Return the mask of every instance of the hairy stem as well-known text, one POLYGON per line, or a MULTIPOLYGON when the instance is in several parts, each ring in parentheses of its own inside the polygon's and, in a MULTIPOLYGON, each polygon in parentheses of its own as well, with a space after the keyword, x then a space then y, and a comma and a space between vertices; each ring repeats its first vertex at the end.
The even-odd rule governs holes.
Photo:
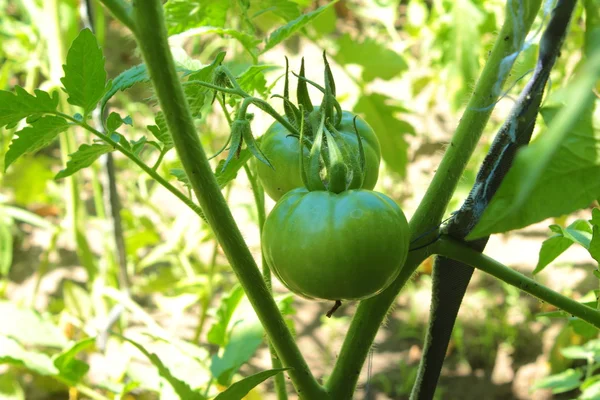
POLYGON ((161 0, 143 1, 134 1, 133 12, 136 28, 134 32, 148 69, 177 152, 186 172, 193 190, 212 229, 277 352, 284 365, 293 369, 288 372, 301 398, 309 399, 328 399, 329 397, 323 388, 317 383, 300 352, 283 318, 264 281, 253 257, 245 243, 223 196, 201 144, 192 119, 182 87, 176 71, 169 47, 161 0))
POLYGON ((471 248, 467 245, 455 239, 444 236, 432 246, 435 253, 466 264, 483 271, 501 280, 526 292, 599 328, 600 328, 600 311, 569 298, 558 293, 489 257, 471 248))
MULTIPOLYGON (((451 141, 423 199, 410 221, 411 235, 413 240, 419 237, 425 232, 439 225, 441 220, 458 182, 479 140, 500 93, 498 89, 508 76, 505 70, 507 60, 519 50, 541 4, 541 0, 534 0, 518 3, 525 8, 522 21, 514 21, 512 17, 512 1, 508 2, 505 22, 488 57, 470 100, 451 141)), ((338 359, 326 385, 335 399, 351 399, 360 371, 376 333, 399 292, 424 258, 411 254, 398 277, 389 288, 376 297, 360 302, 344 342, 338 359), (353 355, 347 356, 348 351, 353 355)), ((436 235, 435 231, 421 238, 420 243, 430 241, 436 235)))

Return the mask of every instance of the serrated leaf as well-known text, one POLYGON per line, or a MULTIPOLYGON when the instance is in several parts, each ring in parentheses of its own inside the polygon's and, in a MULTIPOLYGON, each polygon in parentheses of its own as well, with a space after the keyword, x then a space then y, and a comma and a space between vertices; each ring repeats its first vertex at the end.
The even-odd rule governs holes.
POLYGON ((53 359, 53 363, 59 372, 59 376, 67 381, 72 385, 78 384, 88 371, 90 367, 88 364, 75 358, 79 353, 94 346, 95 342, 95 338, 86 338, 75 343, 69 348, 62 352, 53 359))
POLYGON ((387 96, 377 93, 362 96, 354 108, 354 112, 362 115, 365 120, 373 129, 377 135, 381 145, 382 158, 390 169, 402 177, 406 176, 406 168, 408 164, 408 144, 404 138, 404 135, 414 135, 415 131, 412 125, 405 121, 399 119, 394 115, 400 112, 405 112, 406 109, 398 105, 393 104, 393 100, 387 96))
POLYGON ((173 376, 168 368, 163 363, 157 355, 148 351, 140 344, 128 338, 122 337, 123 339, 130 343, 146 356, 151 363, 157 368, 159 375, 165 379, 171 386, 180 399, 193 400, 205 400, 205 397, 199 393, 191 389, 189 385, 173 376))
POLYGON ((184 92, 193 118, 200 118, 202 109, 205 103, 207 96, 208 91, 206 87, 202 86, 197 82, 193 81, 183 83, 184 92))
POLYGON ((408 65, 402 56, 394 51, 386 47, 384 43, 377 42, 375 39, 367 37, 362 42, 356 39, 351 38, 347 33, 336 41, 339 46, 336 61, 341 64, 354 64, 362 66, 362 80, 369 82, 377 78, 389 80, 395 77, 407 69, 408 65))
POLYGON ((105 60, 102 52, 94 35, 88 28, 82 30, 72 44, 67 55, 67 61, 63 68, 66 75, 60 79, 68 95, 68 102, 73 105, 82 107, 84 110, 84 115, 88 115, 96 106, 105 93, 107 88, 106 79, 106 72, 104 68, 105 60))
POLYGON ((241 400, 255 387, 267 379, 277 374, 292 368, 281 368, 279 369, 273 369, 257 373, 232 384, 229 388, 217 395, 213 400, 241 400))
POLYGON ((518 152, 512 166, 497 192, 484 212, 479 222, 466 238, 471 240, 491 234, 521 228, 548 218, 569 214, 574 211, 586 207, 600 196, 600 159, 597 155, 600 151, 600 127, 594 128, 592 117, 594 101, 593 93, 591 89, 600 75, 600 49, 594 59, 587 63, 588 70, 583 69, 576 80, 568 86, 563 108, 549 107, 542 109, 542 114, 547 122, 549 129, 528 146, 518 152))
POLYGON ((325 5, 320 7, 313 11, 302 15, 283 26, 277 29, 269 35, 265 42, 265 45, 261 53, 264 53, 291 36, 311 22, 328 8, 334 5, 337 1, 337 0, 329 2, 325 5))
POLYGON ((216 67, 220 65, 223 61, 227 52, 221 51, 216 56, 212 63, 194 72, 190 73, 188 77, 189 81, 196 80, 207 82, 213 82, 213 73, 216 67))
MULTIPOLYGON (((155 118, 156 128, 157 126, 158 130, 152 128, 151 131, 158 140, 164 145, 166 149, 171 149, 174 145, 172 138, 168 130, 165 117, 163 112, 160 110, 155 118)), ((147 128, 150 129, 150 127, 147 128)))
POLYGON ((82 144, 76 152, 69 155, 70 159, 67 163, 66 168, 62 170, 56 175, 55 179, 59 179, 67 177, 80 170, 89 166, 98 158, 104 154, 114 150, 111 145, 103 144, 96 144, 90 145, 86 144, 82 144))
POLYGON ((267 89, 266 80, 264 74, 265 72, 279 68, 277 66, 269 65, 253 65, 248 67, 245 71, 238 76, 238 83, 244 90, 250 94, 253 94, 255 90, 263 97, 267 97, 267 89))
POLYGON ((233 158, 227 165, 223 170, 223 166, 227 160, 221 160, 215 169, 215 176, 220 187, 223 188, 231 181, 236 178, 238 172, 245 164, 251 158, 252 154, 249 149, 245 148, 240 153, 238 158, 233 158))
POLYGON ((139 64, 121 73, 114 79, 110 88, 104 95, 101 100, 101 109, 104 110, 105 106, 112 96, 119 91, 122 91, 131 87, 137 83, 148 82, 150 78, 145 64, 139 64))
POLYGON ((173 35, 194 28, 205 26, 224 27, 227 15, 230 5, 230 1, 216 0, 170 0, 164 6, 165 18, 169 35, 173 35))
POLYGON ((24 154, 37 151, 47 146, 61 133, 67 130, 70 125, 64 118, 55 116, 44 116, 34 122, 29 126, 17 132, 5 156, 5 170, 19 157, 24 154))
POLYGON ((22 366, 43 376, 55 376, 59 373, 58 369, 54 366, 50 357, 40 352, 30 351, 26 350, 20 343, 13 339, 5 336, 0 336, 0 364, 8 364, 22 366))
POLYGON ((113 132, 115 131, 124 124, 132 125, 132 121, 130 117, 128 116, 124 118, 122 118, 119 114, 115 112, 111 112, 107 120, 107 128, 109 132, 113 132))
POLYGON ((207 335, 207 341, 213 344, 219 345, 221 347, 226 346, 228 339, 228 327, 232 316, 244 295, 243 289, 237 284, 229 293, 224 295, 216 312, 216 321, 211 327, 207 335))
POLYGON ((34 90, 34 95, 29 94, 21 86, 15 86, 14 93, 8 91, 0 90, 0 127, 5 126, 11 128, 24 118, 45 113, 55 112, 58 106, 59 99, 57 91, 52 93, 52 97, 46 92, 39 90, 34 90))
POLYGON ((239 30, 213 26, 202 26, 186 30, 186 31, 177 36, 182 36, 186 37, 191 36, 199 36, 205 34, 217 34, 223 36, 228 36, 238 41, 252 58, 255 62, 257 61, 258 51, 257 45, 262 41, 256 38, 256 36, 239 30))
POLYGON ((176 177, 178 181, 179 181, 186 187, 191 189, 191 185, 187 176, 187 175, 183 169, 182 169, 177 168, 169 170, 170 174, 176 177))

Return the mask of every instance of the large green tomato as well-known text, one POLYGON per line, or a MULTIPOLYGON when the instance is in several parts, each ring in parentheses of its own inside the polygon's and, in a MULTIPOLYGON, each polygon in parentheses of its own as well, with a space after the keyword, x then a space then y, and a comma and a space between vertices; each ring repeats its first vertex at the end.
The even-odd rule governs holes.
POLYGON ((371 297, 388 287, 398 275, 406 259, 409 246, 409 228, 403 212, 395 202, 383 194, 363 189, 344 191, 338 194, 326 191, 308 191, 303 187, 287 193, 277 204, 266 219, 262 235, 262 250, 267 263, 277 278, 293 292, 304 297, 331 300, 358 300, 371 297))
MULTIPOLYGON (((297 138, 289 137, 290 133, 285 127, 278 122, 274 122, 262 137, 260 149, 273 166, 273 169, 261 162, 258 163, 258 175, 267 194, 276 201, 292 189, 303 187, 299 163, 299 144, 297 138)), ((367 189, 373 189, 377 181, 378 177, 381 154, 380 145, 376 135, 373 130, 360 116, 355 122, 364 148, 365 156, 366 173, 362 188, 367 189)), ((343 110, 341 124, 337 129, 351 149, 358 155, 358 144, 353 121, 355 114, 343 110)), ((304 156, 308 157, 310 151, 304 147, 304 156)))

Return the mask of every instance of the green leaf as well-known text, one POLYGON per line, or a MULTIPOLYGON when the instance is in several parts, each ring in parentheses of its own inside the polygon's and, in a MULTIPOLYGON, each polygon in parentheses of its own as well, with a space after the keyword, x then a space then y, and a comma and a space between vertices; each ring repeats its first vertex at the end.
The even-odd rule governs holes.
POLYGON ((268 91, 265 78, 264 73, 271 70, 278 69, 278 66, 268 65, 252 65, 241 74, 238 77, 238 84, 247 92, 252 95, 254 91, 258 92, 263 98, 268 95, 268 91))
POLYGON ((55 179, 59 179, 67 177, 80 170, 89 166, 103 154, 113 151, 114 149, 111 145, 105 144, 94 144, 90 145, 86 144, 82 144, 76 152, 69 155, 70 159, 67 163, 66 168, 62 170, 56 175, 55 179))
POLYGON ((106 72, 104 68, 105 60, 95 36, 88 28, 82 30, 72 44, 67 55, 67 62, 63 67, 65 75, 61 80, 65 89, 69 96, 68 102, 73 105, 82 107, 84 110, 84 115, 88 115, 96 106, 105 93, 107 88, 106 77, 106 72))
POLYGON ((53 363, 59 372, 59 376, 69 382, 73 386, 80 382, 90 368, 88 364, 75 358, 79 353, 94 346, 95 342, 95 338, 86 338, 75 343, 69 348, 58 355, 54 358, 53 363))
POLYGON ((546 388, 552 389, 553 394, 563 393, 578 388, 583 377, 581 370, 569 369, 566 371, 546 377, 537 382, 533 385, 532 390, 546 388))
POLYGON ((145 64, 139 64, 123 72, 116 77, 112 83, 112 85, 108 91, 104 95, 101 100, 101 110, 103 111, 108 101, 119 91, 123 91, 133 86, 135 83, 148 82, 150 78, 145 64))
POLYGON ((19 157, 24 154, 37 151, 47 146, 61 133, 67 130, 70 125, 64 118, 53 116, 45 116, 38 119, 29 126, 17 132, 5 156, 5 170, 19 157))
POLYGON ((155 118, 155 125, 150 125, 146 127, 154 136, 158 140, 164 145, 165 150, 168 150, 174 147, 174 142, 173 144, 172 138, 169 132, 163 112, 160 110, 155 118))
POLYGON ((283 26, 277 29, 269 35, 265 42, 265 45, 261 53, 264 53, 291 36, 311 22, 328 8, 334 5, 337 1, 337 0, 329 2, 325 5, 320 7, 313 11, 302 15, 283 26))
POLYGON ((533 274, 536 274, 540 272, 573 244, 573 241, 567 238, 562 235, 554 235, 548 239, 543 242, 540 249, 538 262, 534 271, 533 270, 533 274))
POLYGON ((211 327, 207 335, 207 341, 222 347, 226 345, 228 340, 228 327, 234 312, 244 295, 243 289, 237 284, 228 294, 224 295, 216 312, 216 321, 211 327))
POLYGON ((59 374, 58 370, 53 364, 52 360, 46 355, 40 352, 26 350, 20 343, 13 339, 5 336, 0 336, 0 364, 8 364, 22 366, 43 376, 55 376, 59 374))
POLYGON ((213 73, 216 67, 220 65, 223 61, 227 52, 221 51, 216 56, 212 63, 200 69, 189 74, 188 79, 189 81, 196 80, 207 82, 213 82, 213 73))
POLYGON ((339 47, 336 59, 340 64, 354 64, 362 66, 362 80, 369 82, 377 78, 389 80, 395 77, 407 69, 408 65, 402 56, 384 45, 369 37, 365 38, 362 42, 345 34, 337 40, 339 47))
POLYGON ((291 368, 281 368, 279 369, 273 369, 257 373, 234 383, 228 388, 215 397, 214 400, 241 400, 255 387, 267 379, 277 374, 290 369, 291 368))
POLYGON ((600 174, 600 127, 594 127, 592 118, 594 101, 593 87, 596 79, 600 77, 600 49, 595 58, 587 63, 587 69, 582 69, 577 79, 569 85, 564 98, 565 105, 559 110, 555 107, 542 108, 542 114, 547 122, 549 129, 528 146, 517 153, 513 165, 476 226, 466 239, 471 240, 491 234, 521 228, 548 218, 565 215, 588 206, 592 201, 600 196, 600 182, 597 178, 600 174))
POLYGON ((208 33, 213 33, 218 35, 231 37, 238 41, 255 61, 257 60, 258 52, 257 45, 262 41, 256 38, 256 36, 239 30, 212 26, 203 26, 198 28, 190 29, 181 35, 189 36, 202 35, 208 33))
POLYGON ((128 124, 128 125, 132 126, 133 123, 130 117, 128 116, 123 119, 119 114, 115 112, 111 112, 107 120, 107 126, 108 132, 113 132, 115 131, 124 124, 128 124))
POLYGON ((0 324, 0 335, 9 336, 19 338, 19 341, 25 345, 32 345, 59 348, 63 348, 67 343, 66 339, 59 328, 45 316, 43 316, 34 310, 18 306, 8 301, 0 301, 0 314, 5 321, 10 321, 10 323, 0 324))
POLYGON ((215 169, 215 175, 220 187, 223 188, 231 181, 236 178, 238 172, 245 164, 251 158, 252 154, 249 149, 245 148, 240 153, 238 158, 234 158, 229 162, 225 168, 222 168, 227 160, 221 160, 215 169))
POLYGON ((191 185, 187 176, 184 170, 179 168, 174 168, 176 169, 172 169, 169 171, 171 175, 175 176, 179 182, 180 182, 186 187, 191 189, 191 185))
POLYGON ((207 96, 208 90, 197 82, 193 81, 183 83, 184 92, 187 99, 190 110, 192 117, 196 118, 200 118, 202 109, 205 103, 207 96))
POLYGON ((230 5, 230 1, 218 0, 170 0, 164 6, 165 17, 169 36, 194 28, 206 26, 223 27, 225 24, 227 15, 230 5))
POLYGON ((153 365, 157 368, 159 375, 165 379, 171 386, 180 399, 193 400, 205 400, 205 397, 199 393, 191 389, 189 385, 173 376, 168 368, 162 362, 157 355, 148 351, 140 344, 128 338, 122 337, 122 339, 130 343, 146 356, 153 365))
POLYGON ((15 86, 14 93, 8 91, 0 90, 0 127, 5 126, 11 128, 24 118, 41 114, 55 112, 58 106, 59 98, 57 91, 52 93, 52 97, 46 92, 39 90, 34 91, 35 95, 31 95, 19 86, 15 86))
POLYGON ((254 354, 263 341, 263 328, 251 307, 246 298, 244 306, 240 306, 231 321, 232 327, 230 337, 221 356, 215 354, 212 359, 210 370, 214 378, 216 378, 219 384, 226 386, 230 384, 234 374, 238 371, 240 367, 248 361, 254 354))
POLYGON ((372 127, 377 135, 381 145, 382 157, 388 167, 394 172, 398 174, 402 177, 406 177, 406 168, 408 164, 408 144, 404 138, 404 135, 415 135, 415 130, 409 123, 399 119, 394 114, 406 111, 403 107, 392 103, 392 99, 384 95, 377 93, 370 94, 362 96, 354 108, 354 112, 362 115, 367 123, 372 127))

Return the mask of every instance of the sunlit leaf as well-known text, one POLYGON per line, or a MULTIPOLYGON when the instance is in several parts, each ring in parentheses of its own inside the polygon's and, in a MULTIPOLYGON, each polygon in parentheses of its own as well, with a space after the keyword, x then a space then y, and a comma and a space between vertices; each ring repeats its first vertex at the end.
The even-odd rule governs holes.
POLYGON ((362 96, 354 107, 354 111, 362 116, 365 120, 374 130, 380 142, 383 160, 390 169, 402 177, 406 176, 406 170, 408 163, 408 144, 403 136, 408 135, 415 135, 415 130, 409 123, 398 118, 396 113, 406 111, 403 107, 393 104, 392 99, 382 94, 375 93, 362 96))
POLYGON ((191 387, 186 383, 173 376, 169 369, 165 366, 159 357, 155 354, 150 352, 142 345, 130 339, 122 337, 123 339, 130 343, 146 356, 151 363, 157 368, 159 375, 165 379, 171 386, 175 392, 181 399, 192 400, 203 400, 206 398, 199 393, 191 389, 191 387))
POLYGON ((554 107, 546 107, 541 111, 549 127, 547 131, 525 148, 519 151, 511 168, 491 202, 484 212, 482 218, 467 238, 472 239, 498 232, 503 232, 524 227, 547 218, 560 216, 588 206, 592 201, 600 197, 600 182, 597 178, 600 174, 600 128, 594 126, 592 117, 594 106, 594 95, 591 89, 600 75, 600 51, 596 51, 594 59, 590 60, 574 82, 570 84, 563 99, 565 105, 560 108, 554 107))
POLYGON ((271 33, 265 43, 262 53, 266 52, 278 44, 290 37, 308 24, 326 10, 326 8, 333 6, 338 0, 329 2, 325 5, 320 7, 313 11, 302 15, 271 33))
POLYGON ((69 348, 59 354, 53 359, 53 363, 59 372, 59 376, 74 385, 81 381, 81 380, 89 370, 89 364, 75 358, 79 353, 93 347, 95 343, 95 338, 86 338, 75 343, 69 348))
POLYGON ((18 122, 24 118, 50 112, 56 111, 58 105, 59 99, 57 91, 52 93, 52 97, 46 92, 39 90, 35 90, 33 96, 19 86, 14 86, 14 93, 8 91, 0 90, 0 127, 7 125, 8 129, 12 127, 18 122))
POLYGON ((107 88, 106 77, 106 72, 104 68, 105 59, 94 34, 87 28, 82 30, 78 36, 73 42, 67 56, 67 62, 63 67, 65 74, 61 81, 68 95, 68 102, 73 105, 82 107, 84 110, 84 115, 88 115, 96 106, 105 93, 107 88))
POLYGON ((537 382, 533 385, 532 389, 541 389, 546 388, 551 389, 553 394, 562 393, 578 388, 581 382, 583 375, 580 370, 568 369, 566 371, 546 377, 537 382))
POLYGON ((80 170, 89 166, 102 155, 114 150, 113 146, 106 144, 94 144, 90 145, 86 144, 82 144, 76 152, 69 155, 70 159, 67 163, 66 168, 61 171, 56 175, 55 179, 59 179, 67 177, 80 170))
POLYGON ((223 27, 225 24, 227 15, 230 5, 230 1, 220 0, 170 0, 164 4, 165 17, 169 35, 177 34, 190 29, 204 26, 223 27))
POLYGON ((37 151, 47 146, 61 133, 67 130, 70 125, 64 118, 53 116, 45 116, 38 119, 29 126, 17 132, 5 156, 5 169, 9 167, 16 159, 24 154, 37 151))
POLYGON ((291 368, 281 368, 279 369, 273 369, 260 372, 245 378, 240 381, 234 383, 223 392, 216 396, 214 400, 241 400, 255 387, 267 379, 291 368))
POLYGON ((20 343, 13 339, 5 336, 0 336, 0 364, 8 364, 22 366, 43 376, 54 376, 59 374, 58 370, 54 365, 50 357, 40 352, 26 350, 20 343))
POLYGON ((208 342, 218 345, 222 347, 226 345, 228 340, 228 327, 232 316, 244 295, 244 292, 241 286, 235 286, 230 292, 222 297, 219 307, 216 312, 216 321, 211 327, 207 335, 208 342))
POLYGON ((342 64, 354 64, 362 66, 362 79, 368 82, 377 78, 389 80, 395 77, 407 69, 408 65, 402 56, 394 51, 386 47, 384 43, 380 42, 368 37, 361 41, 353 38, 349 34, 345 34, 336 41, 339 46, 336 61, 342 64))

